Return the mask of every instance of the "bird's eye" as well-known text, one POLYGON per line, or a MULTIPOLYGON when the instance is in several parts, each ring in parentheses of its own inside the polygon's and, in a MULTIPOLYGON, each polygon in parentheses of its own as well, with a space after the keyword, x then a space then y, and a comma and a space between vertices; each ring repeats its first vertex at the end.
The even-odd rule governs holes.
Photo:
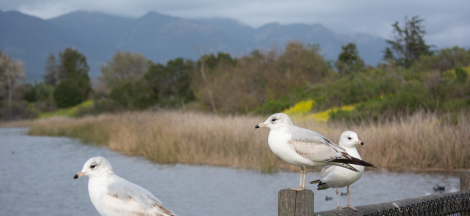
POLYGON ((97 166, 93 164, 93 165, 90 166, 91 169, 92 167, 92 169, 96 167, 97 166))
POLYGON ((274 122, 278 119, 272 119, 272 122, 274 122))
POLYGON ((351 140, 351 137, 348 137, 348 140, 351 140))

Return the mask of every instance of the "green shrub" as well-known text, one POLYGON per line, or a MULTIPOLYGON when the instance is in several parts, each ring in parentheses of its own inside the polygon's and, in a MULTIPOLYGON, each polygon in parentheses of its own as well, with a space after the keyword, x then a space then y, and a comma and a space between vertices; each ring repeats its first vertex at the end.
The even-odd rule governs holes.
POLYGON ((29 85, 27 85, 26 89, 23 93, 23 99, 28 102, 31 103, 36 102, 38 99, 38 94, 36 90, 33 86, 29 85))
POLYGON ((83 100, 83 93, 76 83, 75 82, 67 81, 67 80, 59 83, 59 84, 54 91, 54 99, 58 107, 63 108, 70 107, 78 104, 82 102, 83 100))
POLYGON ((125 83, 118 87, 112 90, 110 95, 110 99, 117 105, 124 108, 131 109, 144 109, 149 107, 153 105, 157 102, 157 94, 142 81, 140 81, 133 83, 129 82, 125 83))
POLYGON ((446 110, 444 111, 460 111, 461 109, 466 107, 469 106, 466 100, 460 99, 452 99, 447 101, 443 104, 443 108, 446 110))
POLYGON ((269 99, 268 101, 262 104, 259 108, 255 110, 255 113, 260 114, 270 114, 282 112, 285 109, 289 108, 292 105, 286 100, 279 100, 269 99))
POLYGON ((456 68, 455 71, 457 82, 462 83, 466 83, 468 77, 468 73, 463 69, 461 68, 456 68))

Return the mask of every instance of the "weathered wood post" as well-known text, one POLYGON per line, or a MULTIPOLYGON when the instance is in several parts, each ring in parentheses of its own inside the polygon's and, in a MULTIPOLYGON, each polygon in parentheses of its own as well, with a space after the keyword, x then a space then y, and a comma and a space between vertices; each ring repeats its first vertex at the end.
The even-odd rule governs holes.
POLYGON ((465 170, 467 171, 461 171, 460 174, 460 191, 466 190, 470 191, 470 170, 465 170))
POLYGON ((312 190, 307 189, 299 192, 285 189, 279 191, 278 196, 278 216, 305 216, 314 215, 314 194, 312 190))
MULTIPOLYGON (((460 172, 460 191, 464 191, 465 190, 470 191, 470 172, 469 170, 465 170, 460 172)), ((465 216, 466 216, 470 215, 469 212, 460 212, 460 215, 465 216)))

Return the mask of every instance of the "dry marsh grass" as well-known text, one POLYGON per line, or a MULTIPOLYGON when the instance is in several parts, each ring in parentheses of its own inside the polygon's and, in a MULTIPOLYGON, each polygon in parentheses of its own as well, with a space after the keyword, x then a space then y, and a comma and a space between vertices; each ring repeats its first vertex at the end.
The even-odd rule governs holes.
MULTIPOLYGON (((272 153, 267 144, 268 129, 253 129, 257 123, 265 121, 266 117, 249 116, 223 117, 215 115, 191 112, 169 111, 157 112, 130 112, 77 119, 61 118, 35 121, 30 128, 29 134, 34 135, 63 136, 78 138, 83 142, 106 146, 113 150, 130 155, 141 155, 156 162, 163 163, 203 164, 241 168, 255 169, 265 172, 274 172, 280 170, 297 170, 296 168, 284 162, 272 153)), ((327 124, 310 121, 293 120, 296 125, 314 130, 337 142, 342 132, 346 130, 354 130, 366 145, 357 147, 363 159, 385 169, 420 170, 454 170, 470 168, 469 151, 468 145, 470 138, 470 124, 463 116, 458 124, 444 124, 431 114, 418 113, 410 117, 381 124, 361 124, 348 127, 341 123, 327 124)))

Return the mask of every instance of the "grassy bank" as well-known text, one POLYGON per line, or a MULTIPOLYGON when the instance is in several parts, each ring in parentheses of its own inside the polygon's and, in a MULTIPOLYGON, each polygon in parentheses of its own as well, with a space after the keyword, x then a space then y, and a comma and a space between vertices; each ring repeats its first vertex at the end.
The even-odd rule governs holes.
POLYGON ((2 122, 0 120, 0 128, 3 127, 29 127, 33 125, 33 121, 31 120, 20 120, 16 121, 12 121, 2 122))
MULTIPOLYGON (((295 168, 282 161, 270 151, 267 143, 268 129, 255 130, 254 126, 259 122, 266 121, 264 117, 243 116, 227 117, 191 112, 165 111, 157 112, 132 112, 103 115, 96 117, 88 117, 79 119, 57 118, 36 121, 30 128, 29 134, 34 135, 63 136, 78 138, 85 143, 94 143, 130 155, 141 155, 156 162, 165 163, 203 164, 254 169, 266 172, 272 172, 280 170, 297 170, 295 168)), ((380 124, 361 124, 348 127, 344 124, 337 123, 333 124, 320 123, 310 120, 294 120, 294 124, 317 131, 337 142, 341 133, 346 130, 352 130, 358 133, 361 140, 365 142, 365 146, 359 146, 358 149, 363 159, 376 165, 380 168, 416 170, 435 170, 466 169, 470 168, 469 149, 466 144, 470 141, 470 124, 463 116, 457 124, 446 124, 430 114, 418 113, 405 119, 395 120, 380 124)))

